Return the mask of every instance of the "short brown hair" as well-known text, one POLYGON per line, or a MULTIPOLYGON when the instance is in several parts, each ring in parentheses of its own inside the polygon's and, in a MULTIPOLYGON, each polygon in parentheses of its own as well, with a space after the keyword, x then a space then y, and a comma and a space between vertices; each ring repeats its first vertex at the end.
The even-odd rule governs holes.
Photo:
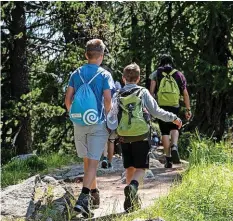
POLYGON ((88 58, 91 59, 97 59, 102 55, 104 54, 104 51, 106 47, 102 40, 98 39, 91 39, 93 40, 89 40, 86 44, 86 53, 88 58))
POLYGON ((129 65, 124 68, 123 72, 123 76, 126 80, 128 82, 136 82, 138 78, 140 75, 140 67, 135 63, 133 63, 129 65))

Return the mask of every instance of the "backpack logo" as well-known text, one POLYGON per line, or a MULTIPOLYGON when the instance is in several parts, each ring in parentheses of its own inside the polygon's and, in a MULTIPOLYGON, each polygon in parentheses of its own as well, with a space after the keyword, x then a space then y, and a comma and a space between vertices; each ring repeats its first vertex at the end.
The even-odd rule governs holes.
POLYGON ((161 106, 175 106, 179 105, 180 94, 180 90, 176 81, 172 76, 177 70, 174 69, 169 73, 162 72, 163 77, 160 83, 159 89, 157 94, 158 96, 158 104, 161 106))
POLYGON ((90 86, 90 84, 101 72, 96 73, 94 76, 88 83, 86 83, 78 70, 79 75, 83 83, 78 89, 74 96, 74 98, 71 106, 69 116, 70 114, 70 119, 73 123, 81 125, 86 126, 97 124, 101 117, 103 112, 103 107, 100 116, 98 116, 98 109, 96 97, 90 86))
POLYGON ((90 125, 95 124, 97 123, 99 119, 98 116, 98 112, 94 109, 90 109, 86 111, 83 116, 83 120, 85 124, 90 125))

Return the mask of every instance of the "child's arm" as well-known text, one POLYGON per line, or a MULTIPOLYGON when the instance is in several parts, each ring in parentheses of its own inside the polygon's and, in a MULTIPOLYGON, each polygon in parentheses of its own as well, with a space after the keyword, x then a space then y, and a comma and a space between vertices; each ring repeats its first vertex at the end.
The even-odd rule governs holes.
POLYGON ((143 99, 142 97, 145 106, 150 114, 154 117, 155 117, 166 122, 172 122, 180 127, 182 126, 182 123, 180 119, 174 114, 170 112, 166 111, 159 107, 157 103, 153 97, 150 94, 148 90, 145 90, 144 94, 143 95, 143 99))

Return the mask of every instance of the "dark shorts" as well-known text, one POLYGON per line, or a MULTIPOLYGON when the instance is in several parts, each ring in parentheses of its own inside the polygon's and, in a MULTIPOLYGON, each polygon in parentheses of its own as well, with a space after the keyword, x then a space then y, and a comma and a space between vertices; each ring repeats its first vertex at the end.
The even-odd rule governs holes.
POLYGON ((134 167, 135 168, 145 168, 145 169, 149 168, 149 155, 148 155, 150 147, 148 141, 136 141, 138 142, 126 143, 121 143, 122 151, 123 162, 124 168, 134 167))
MULTIPOLYGON (((159 125, 160 129, 162 135, 169 135, 171 130, 178 130, 178 126, 174 124, 171 122, 165 122, 161 120, 158 120, 159 125)), ((163 109, 170 112, 174 113, 174 114, 178 115, 179 111, 179 107, 175 107, 163 106, 159 106, 163 109)))

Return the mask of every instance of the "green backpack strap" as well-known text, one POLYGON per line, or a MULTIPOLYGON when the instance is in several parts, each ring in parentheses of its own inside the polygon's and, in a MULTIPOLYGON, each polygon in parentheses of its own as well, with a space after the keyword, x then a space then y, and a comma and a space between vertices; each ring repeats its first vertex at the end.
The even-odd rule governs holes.
POLYGON ((171 76, 176 72, 178 71, 175 69, 174 69, 169 73, 167 74, 166 72, 162 72, 162 75, 165 77, 169 75, 170 76, 171 76))
POLYGON ((176 72, 178 71, 175 69, 174 69, 168 74, 171 76, 176 72))

